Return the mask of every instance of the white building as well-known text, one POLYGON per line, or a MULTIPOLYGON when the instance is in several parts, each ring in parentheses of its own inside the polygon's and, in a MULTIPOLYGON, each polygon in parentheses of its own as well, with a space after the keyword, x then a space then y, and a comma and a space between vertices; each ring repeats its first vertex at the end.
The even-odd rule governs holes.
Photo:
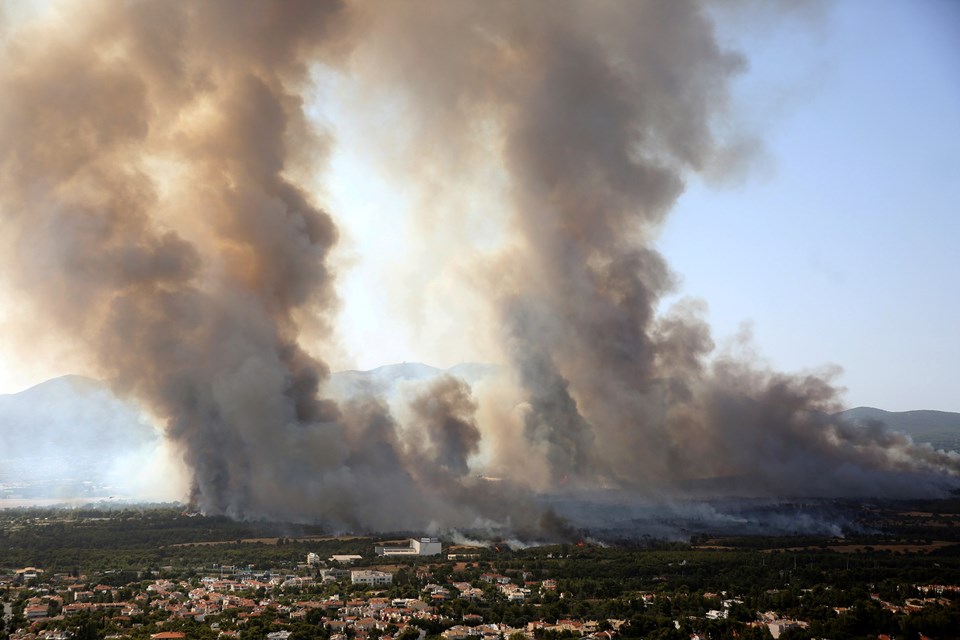
POLYGON ((321 577, 324 582, 331 582, 340 580, 349 577, 351 572, 346 569, 330 568, 321 570, 321 577))
POLYGON ((307 565, 316 566, 320 564, 320 558, 318 554, 311 552, 307 554, 306 561, 307 565))
POLYGON ((439 555, 442 551, 442 546, 438 538, 423 537, 419 539, 410 539, 411 547, 415 549, 418 555, 425 556, 439 555))
POLYGON ((442 546, 438 538, 422 537, 422 538, 410 538, 407 546, 401 547, 389 547, 381 545, 376 545, 375 550, 376 554, 382 556, 430 556, 442 554, 442 546))
POLYGON ((361 584, 373 586, 392 585, 392 574, 385 572, 370 570, 355 570, 351 572, 351 584, 361 584))
POLYGON ((345 555, 333 555, 328 559, 332 562, 337 562, 343 564, 349 564, 358 560, 362 559, 362 555, 350 554, 345 555))

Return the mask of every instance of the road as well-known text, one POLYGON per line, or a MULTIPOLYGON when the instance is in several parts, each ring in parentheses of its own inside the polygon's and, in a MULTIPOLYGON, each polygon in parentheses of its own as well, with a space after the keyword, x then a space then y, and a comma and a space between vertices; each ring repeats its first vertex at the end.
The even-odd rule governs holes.
POLYGON ((3 603, 3 613, 4 627, 6 624, 12 617, 12 605, 9 603, 3 603))

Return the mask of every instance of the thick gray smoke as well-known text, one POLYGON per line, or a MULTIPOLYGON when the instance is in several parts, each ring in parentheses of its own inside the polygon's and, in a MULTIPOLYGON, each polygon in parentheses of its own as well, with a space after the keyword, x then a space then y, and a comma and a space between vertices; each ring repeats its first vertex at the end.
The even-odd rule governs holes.
POLYGON ((853 493, 896 488, 900 472, 921 473, 933 484, 958 470, 957 460, 884 432, 862 431, 819 416, 835 402, 835 391, 821 379, 792 379, 711 355, 708 329, 682 308, 659 319, 653 310, 673 281, 669 270, 650 242, 690 172, 715 172, 741 145, 716 134, 728 104, 727 86, 745 61, 719 46, 704 8, 696 2, 449 2, 347 3, 315 0, 272 2, 107 0, 66 4, 31 24, 7 31, 0 61, 0 200, 9 278, 28 297, 38 324, 70 339, 115 389, 140 401, 161 418, 192 473, 192 499, 201 509, 238 516, 317 520, 349 528, 396 529, 433 525, 562 528, 550 513, 533 509, 522 471, 495 482, 476 479, 485 438, 508 437, 502 424, 484 425, 472 392, 462 381, 443 379, 423 389, 401 425, 381 400, 367 398, 339 405, 317 393, 329 369, 307 344, 332 339, 337 297, 328 257, 339 235, 333 219, 305 186, 321 169, 335 132, 319 131, 304 112, 313 69, 326 68, 402 102, 394 115, 417 136, 416 157, 454 155, 504 166, 512 245, 485 267, 503 349, 521 386, 520 428, 534 466, 541 461, 551 482, 586 488, 676 487, 684 480, 722 476, 755 477, 764 493, 853 493))
POLYGON ((324 259, 337 237, 334 224, 288 176, 294 158, 315 156, 324 146, 306 123, 298 95, 307 73, 306 59, 328 54, 330 25, 341 8, 335 3, 251 4, 243 9, 231 3, 202 2, 188 6, 147 2, 107 2, 64 7, 65 18, 51 19, 12 35, 3 54, 0 135, 4 217, 9 229, 16 282, 32 297, 38 317, 47 318, 89 351, 97 369, 122 391, 142 400, 167 421, 167 435, 179 445, 193 474, 194 499, 203 507, 235 514, 255 513, 280 490, 269 460, 315 436, 295 427, 309 424, 331 434, 331 447, 300 456, 335 464, 345 455, 337 441, 337 407, 316 399, 316 388, 327 369, 297 346, 301 313, 322 314, 334 296, 324 259))
POLYGON ((720 46, 702 2, 528 2, 420 2, 370 10, 363 26, 375 35, 358 44, 361 71, 372 95, 399 101, 411 133, 410 159, 458 158, 442 176, 451 182, 486 162, 503 167, 510 232, 508 245, 487 269, 487 295, 496 308, 502 354, 510 361, 527 400, 516 427, 548 469, 544 486, 631 488, 663 492, 697 479, 729 478, 756 495, 833 495, 924 492, 960 470, 958 456, 915 446, 905 437, 856 429, 826 416, 839 408, 837 391, 823 378, 774 374, 743 360, 714 354, 714 343, 694 304, 687 301, 658 318, 655 307, 672 288, 674 278, 652 241, 690 172, 719 175, 749 161, 750 141, 727 130, 730 81, 747 65, 741 56, 720 46), (901 473, 909 471, 928 473, 927 482, 901 473))
POLYGON ((461 477, 469 472, 468 458, 477 453, 481 435, 474 418, 477 407, 471 396, 469 387, 460 379, 447 375, 435 380, 410 404, 417 422, 424 430, 428 444, 427 457, 436 460, 442 467, 461 477))

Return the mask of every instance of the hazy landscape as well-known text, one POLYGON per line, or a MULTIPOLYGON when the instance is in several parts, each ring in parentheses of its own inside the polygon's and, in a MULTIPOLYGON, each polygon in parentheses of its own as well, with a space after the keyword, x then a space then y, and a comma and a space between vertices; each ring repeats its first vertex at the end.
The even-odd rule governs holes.
MULTIPOLYGON (((139 503, 158 499, 155 485, 152 492, 138 493, 138 489, 157 482, 150 469, 174 474, 168 463, 154 459, 170 455, 160 447, 162 435, 131 403, 120 400, 100 381, 69 375, 18 393, 0 397, 0 452, 0 505, 139 503)), ((614 538, 644 536, 686 540, 695 535, 792 534, 840 535, 856 521, 863 501, 816 500, 804 495, 759 498, 752 493, 750 478, 712 478, 690 483, 677 492, 675 487, 652 487, 646 492, 602 491, 545 491, 537 500, 573 526, 614 538)), ((503 369, 490 364, 467 363, 446 371, 420 363, 403 363, 370 370, 333 373, 323 391, 341 402, 369 397, 383 398, 400 406, 414 390, 444 375, 458 376, 471 385, 494 381, 503 369)), ((960 443, 960 414, 934 411, 889 412, 866 407, 841 411, 838 416, 868 430, 878 422, 920 444, 956 452, 960 443)), ((166 498, 181 500, 174 490, 166 498)), ((548 538, 563 530, 552 530, 548 538)))
POLYGON ((956 254, 959 218, 960 6, 955 2, 713 2, 706 0, 199 0, 0 0, 0 390, 0 429, 0 640, 758 640, 775 639, 940 640, 960 637, 960 416, 957 403, 956 254))

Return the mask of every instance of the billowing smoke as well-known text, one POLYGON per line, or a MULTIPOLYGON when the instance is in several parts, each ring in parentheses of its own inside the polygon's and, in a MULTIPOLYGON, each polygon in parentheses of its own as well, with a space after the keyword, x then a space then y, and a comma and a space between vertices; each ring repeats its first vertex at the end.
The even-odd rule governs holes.
POLYGON ((67 3, 6 34, 0 64, 0 185, 7 273, 33 306, 36 323, 72 340, 95 372, 160 417, 192 474, 192 501, 204 510, 238 516, 318 520, 343 528, 389 529, 456 526, 558 531, 566 527, 551 511, 535 508, 531 491, 549 486, 667 490, 704 477, 746 478, 763 493, 842 494, 895 490, 906 477, 925 490, 960 469, 957 457, 926 449, 882 430, 864 431, 825 417, 837 395, 826 381, 765 372, 733 358, 712 357, 713 341, 690 303, 658 318, 655 308, 674 280, 651 241, 690 172, 718 173, 750 144, 721 133, 730 80, 746 63, 718 45, 710 19, 698 2, 347 2, 313 0, 273 2, 108 0, 100 3, 67 3), (493 316, 496 342, 516 384, 523 401, 507 409, 474 394, 463 381, 447 377, 424 387, 399 422, 385 400, 367 397, 337 404, 317 392, 329 372, 315 345, 335 342, 336 284, 328 258, 339 237, 334 219, 350 211, 325 212, 312 188, 338 132, 319 129, 305 107, 316 69, 342 75, 371 96, 389 97, 388 114, 416 140, 401 151, 435 169, 410 171, 411 181, 452 181, 478 166, 503 167, 506 246, 476 267, 493 316), (523 471, 497 467, 501 440, 530 458, 523 471), (484 424, 479 416, 496 416, 505 423, 484 424), (496 468, 498 481, 475 476, 496 468))
POLYGON ((469 472, 468 458, 477 452, 481 434, 475 422, 476 402, 472 399, 469 387, 462 380, 448 375, 440 378, 429 385, 422 394, 413 401, 411 407, 416 417, 416 421, 424 430, 428 444, 426 455, 455 475, 462 476, 469 472))
MULTIPOLYGON (((443 218, 429 207, 450 207, 449 194, 430 202, 440 180, 459 185, 481 166, 502 167, 503 192, 495 203, 507 211, 507 241, 498 254, 474 262, 491 305, 500 358, 509 363, 526 400, 515 414, 512 436, 547 467, 539 487, 624 488, 660 493, 700 480, 720 479, 754 495, 833 495, 926 492, 960 469, 958 456, 919 447, 899 435, 859 430, 828 416, 840 408, 837 392, 824 377, 779 375, 742 358, 714 354, 714 343, 695 302, 684 301, 659 317, 655 309, 676 280, 652 241, 689 174, 723 175, 751 162, 752 141, 729 127, 731 80, 747 65, 740 55, 719 45, 709 13, 699 2, 534 2, 422 2, 366 11, 353 67, 369 98, 393 101, 409 129, 406 166, 429 166, 416 175, 424 183, 426 217, 435 225, 443 218)), ((461 225, 460 208, 449 215, 449 226, 461 225)))
POLYGON ((327 369, 297 346, 304 315, 322 318, 335 296, 324 260, 337 235, 333 222, 290 177, 296 163, 321 154, 325 144, 306 123, 298 95, 307 73, 306 59, 326 55, 335 42, 328 31, 340 8, 336 3, 233 4, 205 2, 187 7, 146 2, 108 2, 90 6, 78 2, 11 37, 3 54, 0 136, 4 219, 12 233, 9 251, 17 282, 36 304, 36 313, 78 341, 90 353, 95 369, 167 421, 166 434, 179 445, 193 474, 194 500, 204 507, 239 515, 259 510, 280 489, 271 465, 286 445, 294 455, 314 435, 296 427, 309 424, 330 434, 330 447, 299 454, 327 464, 343 461, 335 406, 316 399, 316 388, 327 369))

